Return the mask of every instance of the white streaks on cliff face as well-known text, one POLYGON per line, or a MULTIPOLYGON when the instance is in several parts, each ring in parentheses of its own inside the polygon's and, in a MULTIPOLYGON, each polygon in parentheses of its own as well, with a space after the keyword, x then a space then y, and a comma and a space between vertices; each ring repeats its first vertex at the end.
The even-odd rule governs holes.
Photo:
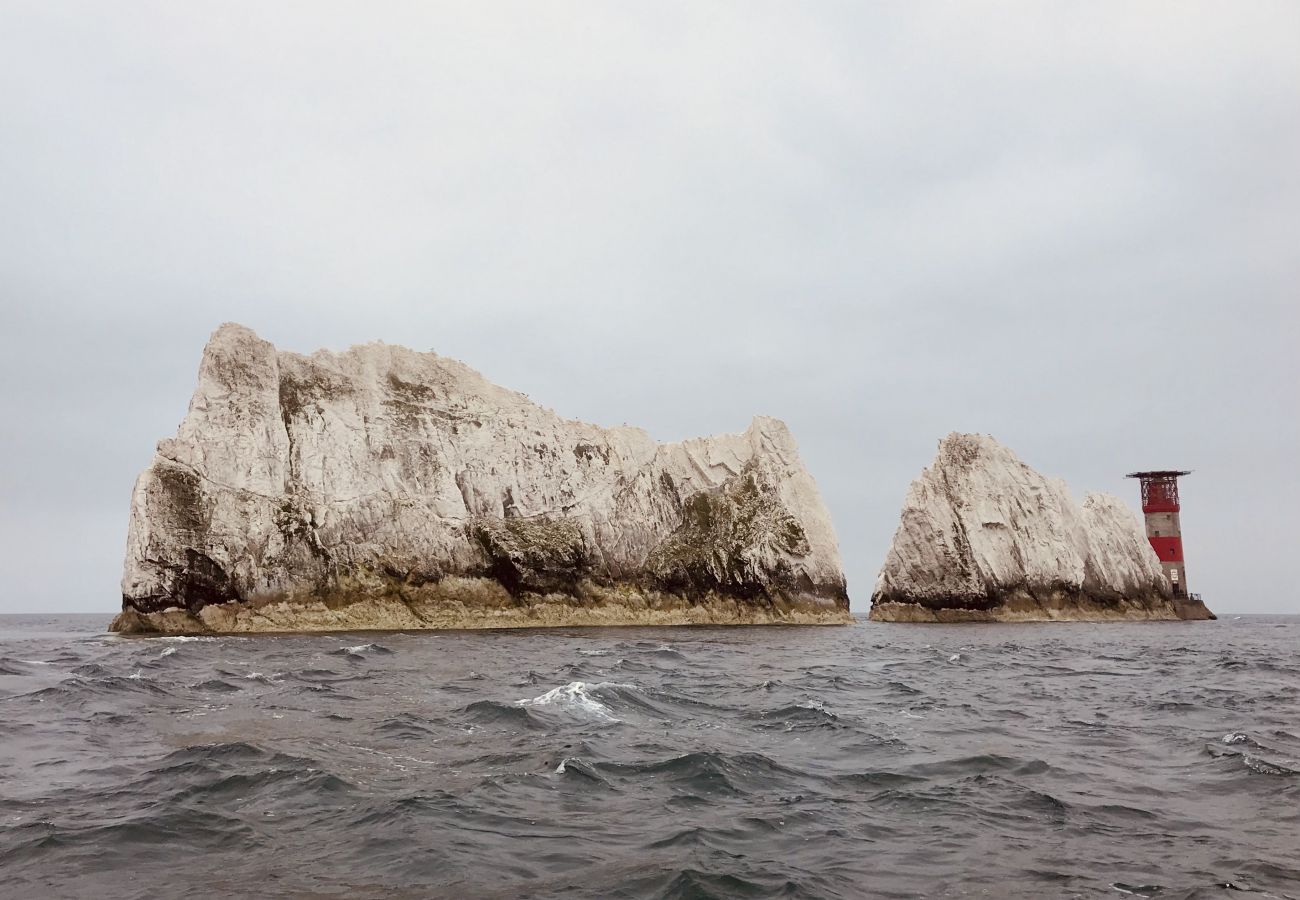
POLYGON ((1133 510, 1118 497, 1108 494, 1089 492, 1083 505, 1084 529, 1089 541, 1087 558, 1095 581, 1103 588, 1123 594, 1149 589, 1165 592, 1167 582, 1158 558, 1133 510))
POLYGON ((1014 590, 1085 594, 1102 600, 1167 595, 1168 589, 1156 558, 1133 512, 1117 497, 1090 493, 1081 506, 1074 501, 1063 481, 1045 477, 1020 461, 1010 450, 989 436, 953 433, 941 441, 935 461, 911 484, 902 512, 901 521, 876 584, 875 601, 951 601, 954 606, 1014 590))
POLYGON ((304 355, 278 351, 245 327, 227 324, 214 333, 204 353, 194 397, 175 438, 162 441, 134 490, 123 584, 124 602, 144 612, 333 590, 351 578, 379 574, 402 583, 424 583, 449 576, 498 572, 502 581, 539 576, 544 591, 565 590, 566 582, 593 575, 607 584, 653 576, 666 584, 727 592, 728 577, 833 605, 844 597, 842 568, 830 517, 786 427, 776 419, 757 417, 745 432, 660 445, 638 427, 605 428, 562 418, 520 394, 495 385, 459 361, 379 343, 304 355), (673 534, 685 528, 713 543, 694 556, 673 534))

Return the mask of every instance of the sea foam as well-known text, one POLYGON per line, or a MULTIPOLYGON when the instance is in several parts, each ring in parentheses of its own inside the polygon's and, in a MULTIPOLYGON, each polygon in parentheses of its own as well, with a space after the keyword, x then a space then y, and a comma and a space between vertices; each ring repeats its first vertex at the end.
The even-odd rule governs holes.
POLYGON ((603 688, 634 688, 634 685, 604 682, 593 685, 580 681, 574 681, 564 686, 554 688, 536 697, 516 700, 514 706, 526 708, 550 708, 602 721, 618 722, 611 709, 592 694, 603 688))

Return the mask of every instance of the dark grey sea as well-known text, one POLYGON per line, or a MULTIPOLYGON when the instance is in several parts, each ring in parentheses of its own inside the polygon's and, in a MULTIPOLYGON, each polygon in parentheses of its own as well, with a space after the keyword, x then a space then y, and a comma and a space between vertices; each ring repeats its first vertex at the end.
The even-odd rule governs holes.
POLYGON ((425 898, 1300 897, 1300 617, 1229 616, 1209 623, 930 626, 861 623, 849 628, 610 629, 140 639, 106 635, 107 616, 0 616, 0 895, 6 898, 167 898, 425 898))

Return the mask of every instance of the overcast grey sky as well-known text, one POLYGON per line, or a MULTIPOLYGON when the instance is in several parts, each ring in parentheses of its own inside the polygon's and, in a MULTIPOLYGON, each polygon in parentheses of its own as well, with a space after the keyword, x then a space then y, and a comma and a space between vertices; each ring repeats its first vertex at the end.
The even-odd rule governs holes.
POLYGON ((605 424, 638 423, 662 440, 743 429, 755 412, 786 419, 834 514, 856 609, 865 609, 906 489, 949 430, 989 432, 1074 490, 1107 489, 1136 504, 1135 467, 1182 467, 1188 581, 1220 612, 1300 612, 1296 546, 1300 451, 1300 3, 535 3, 120 3, 0 0, 0 611, 115 610, 131 488, 159 438, 172 434, 184 412, 205 338, 222 320, 242 321, 284 348, 306 351, 378 339, 454 356, 565 415, 605 424))

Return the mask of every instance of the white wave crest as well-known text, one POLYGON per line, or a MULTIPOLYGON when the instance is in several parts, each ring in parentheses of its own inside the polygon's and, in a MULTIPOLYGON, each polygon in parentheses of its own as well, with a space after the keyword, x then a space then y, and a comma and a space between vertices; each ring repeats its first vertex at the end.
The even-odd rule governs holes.
POLYGON ((618 722, 609 707, 593 696, 591 692, 604 688, 616 687, 621 688, 633 688, 633 685, 604 682, 592 685, 580 681, 576 681, 562 687, 554 688, 536 697, 517 700, 514 705, 526 708, 544 708, 549 707, 601 721, 618 722))

